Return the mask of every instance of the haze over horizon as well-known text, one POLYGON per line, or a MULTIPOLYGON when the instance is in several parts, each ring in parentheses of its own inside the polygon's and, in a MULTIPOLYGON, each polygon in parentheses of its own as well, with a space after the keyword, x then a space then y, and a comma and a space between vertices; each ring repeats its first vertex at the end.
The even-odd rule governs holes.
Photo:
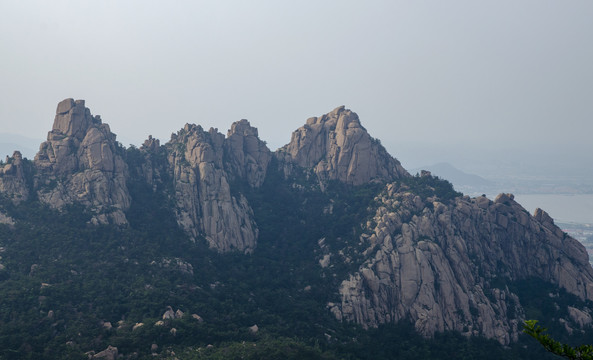
POLYGON ((51 127, 56 104, 65 98, 85 99, 93 114, 100 114, 125 146, 141 144, 150 134, 164 142, 187 122, 217 128, 224 134, 233 121, 247 118, 273 150, 289 142, 291 132, 302 125, 308 117, 321 115, 342 104, 356 112, 371 135, 380 139, 392 155, 410 168, 446 160, 467 171, 480 171, 480 162, 491 164, 490 172, 508 165, 517 170, 536 163, 544 173, 548 168, 589 174, 593 164, 593 66, 593 22, 593 3, 586 1, 556 2, 526 1, 450 2, 344 1, 281 3, 270 1, 128 2, 23 1, 0 3, 0 39, 2 87, 0 91, 0 131, 43 140, 51 127))

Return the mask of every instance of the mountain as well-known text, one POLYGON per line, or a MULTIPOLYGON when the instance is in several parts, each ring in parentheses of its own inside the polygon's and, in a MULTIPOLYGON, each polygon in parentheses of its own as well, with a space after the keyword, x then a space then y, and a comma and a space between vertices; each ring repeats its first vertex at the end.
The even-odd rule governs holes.
POLYGON ((118 354, 126 358, 175 358, 174 351, 188 358, 227 358, 239 353, 257 358, 444 358, 443 343, 482 358, 543 358, 521 335, 522 320, 535 318, 558 330, 557 335, 590 341, 593 299, 593 272, 584 247, 557 227, 546 212, 538 208, 532 216, 508 194, 500 194, 493 202, 485 197, 471 198, 455 191, 450 183, 426 172, 412 177, 362 125, 357 114, 341 106, 322 116, 311 118, 292 134, 290 143, 272 153, 247 120, 233 122, 227 134, 188 123, 164 144, 150 136, 140 147, 124 148, 100 117, 93 116, 83 100, 66 99, 58 104, 52 128, 32 162, 16 151, 0 168, 0 358, 115 358, 118 354))
POLYGON ((430 171, 434 175, 447 180, 451 182, 456 188, 479 193, 487 193, 496 183, 474 174, 469 174, 455 167, 449 163, 438 163, 433 165, 427 166, 418 169, 414 169, 410 172, 415 173, 424 170, 430 171))
POLYGON ((6 133, 0 133, 0 154, 3 158, 12 155, 15 150, 19 150, 22 153, 23 157, 33 158, 38 148, 40 141, 39 139, 30 138, 16 134, 6 133))

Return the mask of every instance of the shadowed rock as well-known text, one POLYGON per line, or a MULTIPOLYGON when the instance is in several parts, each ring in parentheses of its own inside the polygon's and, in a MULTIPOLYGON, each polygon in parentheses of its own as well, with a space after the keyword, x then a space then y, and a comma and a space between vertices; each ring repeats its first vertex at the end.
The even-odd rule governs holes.
POLYGON ((251 126, 247 120, 244 119, 232 124, 231 128, 228 132, 224 145, 226 154, 228 155, 229 162, 227 165, 233 173, 240 178, 244 178, 251 187, 258 187, 262 185, 264 181, 269 163, 271 159, 272 155, 265 143, 259 139, 257 129, 251 126))
POLYGON ((7 157, 5 163, 0 165, 0 193, 8 195, 15 204, 28 199, 30 194, 26 179, 22 155, 19 151, 15 151, 12 157, 7 157))

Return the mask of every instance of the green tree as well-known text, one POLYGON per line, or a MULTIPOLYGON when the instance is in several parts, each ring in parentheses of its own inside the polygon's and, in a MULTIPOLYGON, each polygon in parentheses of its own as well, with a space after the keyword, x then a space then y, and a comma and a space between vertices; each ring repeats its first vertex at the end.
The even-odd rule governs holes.
POLYGON ((538 320, 526 320, 524 327, 523 332, 537 340, 547 350, 554 354, 573 360, 593 360, 593 345, 581 345, 577 347, 573 347, 566 344, 563 344, 553 339, 545 332, 548 330, 537 325, 538 320))

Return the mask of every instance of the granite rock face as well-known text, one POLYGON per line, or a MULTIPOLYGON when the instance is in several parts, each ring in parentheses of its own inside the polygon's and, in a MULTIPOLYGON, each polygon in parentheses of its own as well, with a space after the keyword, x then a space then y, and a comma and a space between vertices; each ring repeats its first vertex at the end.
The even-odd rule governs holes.
POLYGON ((232 251, 251 252, 256 248, 258 232, 253 216, 253 212, 244 195, 232 189, 232 184, 240 183, 255 188, 260 187, 263 183, 272 155, 264 142, 259 139, 257 129, 251 126, 246 119, 233 123, 226 137, 215 129, 205 130, 199 125, 187 124, 179 131, 171 136, 171 140, 163 146, 155 139, 150 136, 139 149, 144 158, 141 164, 136 164, 130 171, 136 176, 142 177, 153 189, 174 189, 166 195, 176 203, 175 212, 178 223, 183 230, 194 239, 204 238, 212 249, 222 252, 232 251))
MULTIPOLYGON (((178 222, 183 229, 194 238, 204 235, 210 247, 222 252, 234 250, 250 253, 255 248, 258 231, 253 218, 253 213, 245 197, 239 193, 232 195, 227 171, 223 162, 225 148, 239 151, 234 145, 246 141, 234 138, 232 144, 225 146, 225 136, 212 128, 208 131, 204 131, 201 126, 187 124, 182 130, 172 136, 171 141, 166 144, 168 151, 168 161, 172 174, 175 191, 174 197, 176 202, 178 222)), ((235 162, 233 167, 240 173, 250 166, 248 160, 243 163, 235 162)), ((247 159, 248 155, 235 153, 229 157, 247 159)), ((254 175, 252 183, 257 184, 259 176, 254 175)), ((245 149, 244 145, 239 147, 245 149)), ((245 138, 249 138, 249 133, 245 138)))
POLYGON ((255 188, 259 187, 263 184, 272 155, 272 154, 263 141, 259 139, 257 129, 251 126, 247 120, 244 119, 232 124, 231 128, 228 132, 225 140, 224 147, 228 160, 226 165, 229 169, 231 174, 235 174, 238 178, 245 179, 250 186, 255 188))
MULTIPOLYGON (((281 161, 290 164, 295 164, 304 168, 313 168, 320 182, 324 183, 330 180, 337 180, 350 185, 360 185, 375 181, 390 181, 409 175, 397 160, 387 153, 384 147, 376 140, 372 138, 361 124, 357 114, 341 106, 325 115, 308 119, 305 125, 293 132, 290 143, 278 150, 277 155, 281 161)), ((285 167, 285 172, 290 172, 290 167, 285 167)))
POLYGON ((499 288, 492 285, 498 278, 515 280, 537 277, 554 284, 583 299, 593 300, 593 270, 588 262, 588 256, 583 246, 557 228, 547 214, 538 209, 532 217, 508 194, 501 194, 493 202, 484 197, 458 197, 448 202, 442 202, 436 197, 424 199, 413 193, 406 186, 393 183, 387 186, 385 192, 376 199, 380 203, 373 220, 367 224, 369 229, 360 239, 366 261, 342 283, 340 288, 341 304, 330 303, 329 308, 338 319, 357 322, 367 327, 373 327, 383 323, 396 322, 405 318, 411 319, 419 332, 429 336, 438 331, 453 330, 472 335, 482 335, 506 344, 516 340, 521 329, 522 309, 518 298, 507 287, 499 288))
POLYGON ((0 165, 0 193, 4 194, 10 197, 13 202, 17 204, 21 201, 29 199, 29 188, 27 184, 25 170, 22 156, 19 151, 15 151, 12 157, 7 157, 5 162, 0 165))
POLYGON ((116 142, 116 135, 111 132, 108 124, 103 124, 99 116, 92 116, 90 110, 86 108, 83 100, 66 99, 59 103, 52 130, 48 134, 46 142, 42 143, 34 161, 36 170, 35 187, 39 200, 59 209, 68 204, 79 203, 90 209, 93 214, 92 223, 106 223, 123 224, 127 223, 124 211, 128 209, 131 201, 126 184, 127 166, 121 155, 122 151, 116 142))

